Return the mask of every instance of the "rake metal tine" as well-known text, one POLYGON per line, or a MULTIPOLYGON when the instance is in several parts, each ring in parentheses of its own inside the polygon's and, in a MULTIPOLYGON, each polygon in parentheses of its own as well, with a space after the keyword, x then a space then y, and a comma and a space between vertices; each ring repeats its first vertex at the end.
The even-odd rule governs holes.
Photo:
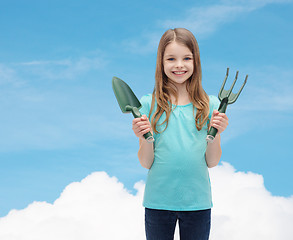
POLYGON ((228 89, 228 93, 227 97, 229 98, 229 97, 232 92, 232 88, 233 90, 234 86, 236 83, 238 76, 239 71, 237 71, 236 74, 235 78, 229 90, 228 89))
POLYGON ((225 92, 224 87, 226 83, 229 73, 229 68, 227 68, 227 70, 226 75, 220 90, 218 96, 218 97, 221 101, 224 97, 227 97, 222 95, 226 95, 227 94, 222 94, 222 92, 226 93, 226 90, 225 92))
POLYGON ((228 104, 231 104, 235 102, 239 96, 247 81, 248 75, 246 75, 244 82, 241 87, 237 94, 232 93, 232 95, 233 96, 229 97, 228 102, 228 104))

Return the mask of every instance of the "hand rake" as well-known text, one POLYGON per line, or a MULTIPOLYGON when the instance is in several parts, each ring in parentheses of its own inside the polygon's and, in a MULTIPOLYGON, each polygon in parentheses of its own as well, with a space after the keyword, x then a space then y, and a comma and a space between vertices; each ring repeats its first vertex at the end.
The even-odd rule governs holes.
MULTIPOLYGON (((246 75, 244 82, 240 89, 236 94, 232 93, 232 90, 237 80, 238 76, 238 72, 237 70, 236 75, 233 83, 232 84, 232 85, 228 91, 224 90, 224 87, 228 77, 229 72, 229 68, 227 68, 227 72, 224 80, 218 95, 219 100, 221 101, 218 111, 221 113, 225 113, 227 108, 228 104, 232 104, 236 101, 245 85, 247 81, 248 75, 246 75)), ((218 131, 216 128, 212 127, 211 127, 208 133, 206 140, 209 142, 213 142, 214 139, 218 131)))

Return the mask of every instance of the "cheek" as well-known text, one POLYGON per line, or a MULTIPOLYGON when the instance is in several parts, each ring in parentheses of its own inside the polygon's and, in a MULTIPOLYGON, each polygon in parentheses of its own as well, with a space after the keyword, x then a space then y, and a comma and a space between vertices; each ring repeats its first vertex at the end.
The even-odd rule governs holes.
POLYGON ((190 63, 190 67, 193 71, 194 69, 194 63, 192 63, 194 62, 190 63))
POLYGON ((192 73, 194 72, 194 67, 193 63, 189 65, 191 66, 189 67, 192 73))
POLYGON ((190 69, 188 78, 190 78, 194 73, 194 69, 193 65, 189 67, 191 68, 188 69, 190 69))
POLYGON ((167 63, 163 65, 163 69, 165 73, 169 71, 170 69, 170 67, 168 63, 167 63))

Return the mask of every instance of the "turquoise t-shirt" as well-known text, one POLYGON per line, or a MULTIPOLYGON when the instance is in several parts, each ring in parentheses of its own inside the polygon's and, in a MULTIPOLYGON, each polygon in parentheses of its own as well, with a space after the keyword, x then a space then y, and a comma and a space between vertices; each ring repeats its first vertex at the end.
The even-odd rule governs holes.
MULTIPOLYGON (((154 134, 155 141, 154 144, 154 161, 148 173, 144 195, 143 206, 147 208, 177 211, 187 211, 208 209, 212 207, 212 202, 211 189, 208 168, 205 159, 205 155, 207 144, 206 140, 207 132, 207 125, 204 126, 201 131, 196 130, 195 119, 193 113, 193 107, 192 103, 185 105, 173 105, 173 110, 170 116, 167 129, 162 133, 154 134)), ((148 116, 151 105, 152 95, 148 94, 141 98, 142 107, 139 112, 148 116)), ((219 101, 216 96, 209 96, 210 106, 210 118, 214 109, 218 109, 219 101)), ((167 115, 163 114, 158 123, 162 123, 167 115)), ((165 128, 165 124, 158 128, 159 132, 165 128)), ((156 106, 155 102, 155 108, 151 115, 155 112, 156 106)), ((194 114, 197 113, 195 108, 194 114)))

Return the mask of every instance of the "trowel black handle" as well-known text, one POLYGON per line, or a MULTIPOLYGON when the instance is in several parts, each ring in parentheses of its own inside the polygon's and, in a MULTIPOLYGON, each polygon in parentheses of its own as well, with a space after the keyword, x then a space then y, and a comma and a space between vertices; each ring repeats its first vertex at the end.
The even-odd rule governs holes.
MULTIPOLYGON (((214 139, 218 131, 216 128, 212 127, 211 127, 208 133, 206 140, 209 142, 213 142, 214 139)), ((228 99, 226 96, 221 102, 219 107, 218 110, 221 113, 225 113, 227 108, 228 103, 228 99)))
MULTIPOLYGON (((142 116, 140 112, 137 107, 131 107, 131 111, 135 119, 136 118, 141 118, 142 116)), ((143 135, 146 140, 151 143, 152 142, 154 142, 154 138, 152 134, 150 133, 152 132, 149 132, 143 135)), ((128 107, 127 105, 126 109, 128 107)))

